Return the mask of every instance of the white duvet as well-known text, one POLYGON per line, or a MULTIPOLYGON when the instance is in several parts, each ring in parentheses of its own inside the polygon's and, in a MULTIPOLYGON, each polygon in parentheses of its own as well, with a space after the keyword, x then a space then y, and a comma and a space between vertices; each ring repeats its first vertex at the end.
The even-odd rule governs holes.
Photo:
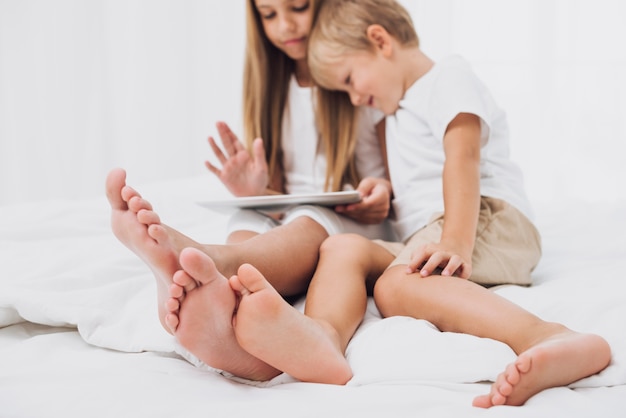
MULTIPOLYGON (((48 326, 76 328, 82 340, 90 345, 126 353, 152 352, 169 358, 179 351, 172 337, 161 328, 156 313, 155 283, 147 266, 115 239, 110 230, 108 203, 102 198, 80 201, 51 201, 44 204, 0 207, 0 328, 27 321, 48 326)), ((561 322, 576 330, 598 333, 608 340, 613 350, 612 363, 601 373, 574 383, 572 388, 596 388, 626 385, 626 238, 626 203, 608 206, 579 202, 564 202, 556 206, 544 205, 534 208, 544 244, 544 256, 534 275, 535 283, 530 289, 511 286, 498 289, 498 293, 546 319, 561 322)), ((366 318, 348 347, 347 356, 355 374, 348 386, 387 385, 446 385, 490 381, 514 358, 514 353, 504 344, 467 335, 440 332, 429 323, 404 317, 382 319, 371 300, 366 318)), ((199 207, 193 202, 223 196, 222 189, 211 196, 207 190, 217 190, 206 176, 144 187, 141 191, 152 202, 164 221, 201 242, 223 243, 225 215, 199 207)), ((305 385, 283 375, 262 385, 278 388, 287 384, 305 385)), ((0 348, 0 382, 3 371, 10 370, 11 361, 0 348)), ((610 402, 624 405, 624 401, 610 398, 610 402)), ((198 373, 216 374, 198 367, 198 373)))

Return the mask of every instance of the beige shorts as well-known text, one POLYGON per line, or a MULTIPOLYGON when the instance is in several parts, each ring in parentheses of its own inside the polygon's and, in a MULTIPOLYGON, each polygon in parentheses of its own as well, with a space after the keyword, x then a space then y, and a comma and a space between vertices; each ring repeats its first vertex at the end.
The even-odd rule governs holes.
MULTIPOLYGON (((531 273, 538 263, 541 256, 541 241, 540 234, 530 220, 514 207, 502 200, 488 197, 482 197, 474 249, 472 256, 472 274, 469 280, 485 286, 491 286, 505 284, 532 285, 531 273)), ((412 253, 423 245, 433 242, 439 242, 441 237, 443 222, 443 212, 433 216, 428 224, 418 231, 404 243, 375 240, 377 244, 381 245, 397 258, 389 266, 408 264, 412 253)))

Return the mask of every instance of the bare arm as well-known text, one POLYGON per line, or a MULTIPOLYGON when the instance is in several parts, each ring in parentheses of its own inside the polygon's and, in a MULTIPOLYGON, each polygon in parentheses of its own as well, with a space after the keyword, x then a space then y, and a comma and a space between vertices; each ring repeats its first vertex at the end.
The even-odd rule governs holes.
POLYGON ((420 272, 422 276, 429 276, 437 266, 443 269, 442 275, 455 275, 467 279, 471 274, 471 258, 474 246, 480 202, 480 120, 476 115, 461 113, 449 124, 444 137, 444 149, 446 158, 443 171, 444 221, 441 242, 429 244, 414 254, 408 269, 414 271, 423 264, 420 272))

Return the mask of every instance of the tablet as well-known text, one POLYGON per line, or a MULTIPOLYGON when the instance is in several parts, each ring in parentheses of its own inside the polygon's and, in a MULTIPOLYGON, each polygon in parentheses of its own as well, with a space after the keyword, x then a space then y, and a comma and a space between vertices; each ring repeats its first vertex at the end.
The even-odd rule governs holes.
POLYGON ((344 204, 356 203, 360 201, 361 197, 358 191, 341 191, 339 192, 332 192, 309 194, 284 194, 242 197, 223 200, 207 201, 197 202, 201 206, 212 209, 229 208, 253 209, 266 210, 282 210, 291 206, 308 204, 324 206, 332 206, 344 204))

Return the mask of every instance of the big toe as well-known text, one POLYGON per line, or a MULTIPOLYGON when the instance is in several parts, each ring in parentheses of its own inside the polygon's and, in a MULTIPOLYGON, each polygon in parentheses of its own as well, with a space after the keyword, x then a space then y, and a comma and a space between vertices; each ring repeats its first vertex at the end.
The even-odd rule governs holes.
POLYGON ((487 395, 482 395, 478 396, 473 400, 472 405, 476 407, 484 408, 488 408, 492 406, 490 394, 487 395))
POLYGON ((243 285, 252 293, 257 292, 264 289, 273 287, 269 283, 264 277, 258 269, 253 266, 249 264, 244 264, 239 267, 238 271, 238 275, 239 279, 243 285))
POLYGON ((120 168, 118 168, 110 171, 107 176, 105 188, 108 201, 113 209, 120 209, 124 210, 127 209, 127 206, 121 195, 122 189, 125 185, 126 179, 126 171, 120 168))
POLYGON ((199 283, 207 284, 217 278, 225 278, 218 270, 213 260, 208 255, 193 247, 187 247, 182 250, 179 257, 179 261, 185 272, 199 283))

